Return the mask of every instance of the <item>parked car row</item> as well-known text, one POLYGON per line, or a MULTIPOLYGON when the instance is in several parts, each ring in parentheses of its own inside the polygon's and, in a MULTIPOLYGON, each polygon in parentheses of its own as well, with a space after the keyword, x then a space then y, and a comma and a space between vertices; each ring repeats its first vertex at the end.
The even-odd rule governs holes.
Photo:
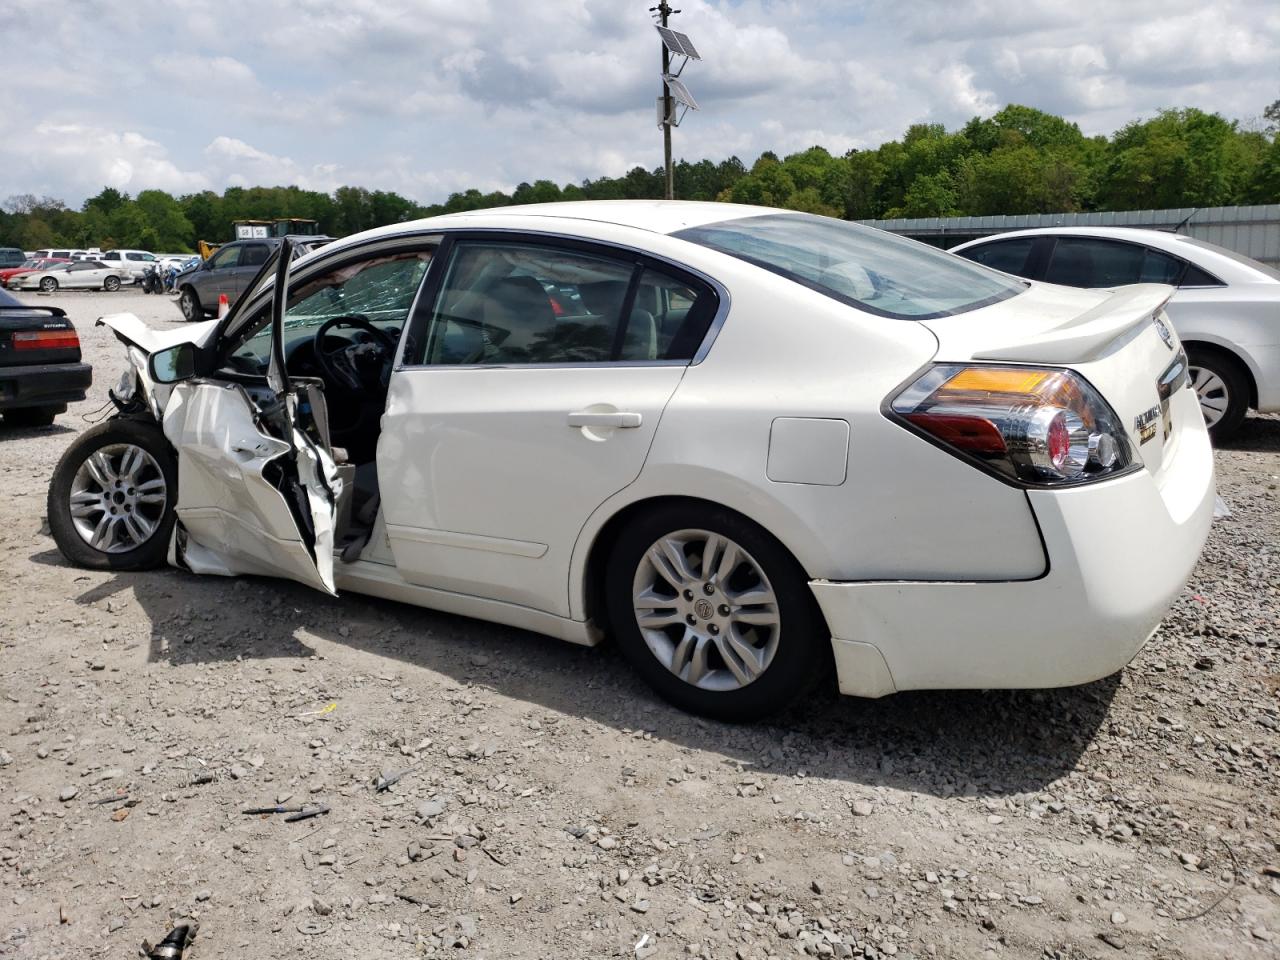
POLYGON ((37 290, 50 294, 62 288, 75 289, 99 289, 111 292, 117 291, 125 283, 133 282, 132 274, 125 269, 95 260, 81 260, 83 261, 47 263, 31 269, 24 269, 10 276, 4 283, 9 290, 37 290))
POLYGON ((1238 429, 1250 408, 1263 412, 1280 412, 1280 271, 1223 247, 1181 234, 1146 229, 1066 227, 1013 231, 960 244, 951 251, 981 264, 1027 279, 1089 289, 1115 288, 1138 283, 1162 283, 1177 288, 1165 309, 1189 356, 1191 381, 1212 436, 1222 440, 1238 429))

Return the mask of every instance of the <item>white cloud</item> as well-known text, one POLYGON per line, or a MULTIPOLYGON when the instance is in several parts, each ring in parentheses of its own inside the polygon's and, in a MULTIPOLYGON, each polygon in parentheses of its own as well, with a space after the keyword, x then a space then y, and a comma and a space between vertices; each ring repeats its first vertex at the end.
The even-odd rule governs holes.
MULTIPOLYGON (((661 138, 653 121, 660 48, 644 5, 607 0, 552 0, 538 5, 494 0, 139 0, 112 9, 110 43, 103 43, 99 17, 49 17, 47 0, 8 0, 5 51, 8 95, 0 121, 0 194, 46 192, 75 204, 109 184, 133 192, 153 185, 178 192, 238 184, 294 183, 323 191, 345 183, 394 190, 428 203, 469 185, 487 191, 545 177, 564 184, 661 164, 661 138)), ((1248 118, 1276 97, 1274 65, 1280 61, 1280 9, 1245 0, 1073 0, 685 0, 675 25, 692 36, 706 59, 689 64, 683 77, 702 105, 675 133, 675 155, 693 160, 738 155, 749 164, 764 149, 786 152, 820 143, 837 153, 897 137, 914 121, 942 122, 951 127, 1015 101, 1065 115, 1094 135, 1164 107, 1190 105, 1248 118)))

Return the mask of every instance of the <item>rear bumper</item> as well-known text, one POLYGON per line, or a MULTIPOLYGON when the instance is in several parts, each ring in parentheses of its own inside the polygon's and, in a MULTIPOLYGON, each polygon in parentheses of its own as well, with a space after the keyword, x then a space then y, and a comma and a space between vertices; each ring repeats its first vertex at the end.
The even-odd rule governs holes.
POLYGON ((0 410, 41 406, 50 406, 83 400, 92 381, 92 367, 84 363, 64 363, 6 367, 0 367, 0 410))
POLYGON ((1195 566, 1208 533, 1215 500, 1212 451, 1192 393, 1183 389, 1174 399, 1179 427, 1165 453, 1165 464, 1157 477, 1146 470, 1096 485, 1058 491, 1031 490, 1027 497, 1041 529, 1049 561, 1049 572, 1036 580, 1007 582, 909 582, 853 583, 813 582, 811 586, 831 629, 842 693, 876 697, 899 690, 935 688, 1051 688, 1086 683, 1115 673, 1131 660, 1158 625, 1195 566))

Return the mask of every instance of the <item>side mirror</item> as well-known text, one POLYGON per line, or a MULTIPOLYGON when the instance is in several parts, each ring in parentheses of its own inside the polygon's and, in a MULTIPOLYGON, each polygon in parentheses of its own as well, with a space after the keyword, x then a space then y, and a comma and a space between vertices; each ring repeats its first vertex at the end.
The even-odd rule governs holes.
POLYGON ((183 343, 151 354, 148 361, 149 374, 153 381, 165 384, 174 383, 191 378, 195 373, 195 349, 191 343, 183 343))

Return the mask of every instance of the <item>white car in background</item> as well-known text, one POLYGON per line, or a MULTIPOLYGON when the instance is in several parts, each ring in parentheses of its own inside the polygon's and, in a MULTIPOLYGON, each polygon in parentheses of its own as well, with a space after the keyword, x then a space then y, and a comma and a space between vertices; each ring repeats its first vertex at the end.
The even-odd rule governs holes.
POLYGON ((1214 439, 1224 439, 1239 427, 1250 407, 1261 412, 1280 412, 1280 271, 1225 248, 1181 234, 1146 229, 1074 227, 1012 231, 958 245, 951 252, 1002 271, 1035 280, 1087 288, 1112 288, 1139 282, 1168 283, 1178 288, 1166 309, 1190 358, 1192 382, 1214 439))
POLYGON ((37 290, 50 293, 62 288, 79 288, 100 289, 112 292, 119 290, 123 282, 132 282, 132 276, 119 267, 114 267, 95 260, 84 260, 31 271, 16 275, 7 282, 10 290, 37 290))
POLYGON ((157 262, 157 257, 148 251, 124 249, 118 249, 95 255, 95 259, 110 266, 115 267, 128 274, 134 281, 140 280, 148 267, 157 262))
POLYGON ((55 469, 47 501, 54 541, 73 564, 126 571, 168 563, 197 574, 284 576, 329 594, 346 589, 517 626, 589 645, 609 633, 655 690, 684 708, 726 718, 758 717, 802 696, 814 679, 834 673, 842 692, 872 697, 917 688, 1050 687, 1084 683, 1119 671, 1151 635, 1197 561, 1215 505, 1212 451, 1179 343, 1163 317, 1168 287, 1143 284, 1105 293, 1024 282, 895 235, 845 221, 742 205, 628 201, 552 204, 450 215, 351 235, 296 260, 283 240, 227 316, 160 332, 127 313, 103 318, 125 345, 136 372, 113 393, 121 412, 75 439, 55 469))
POLYGON ((31 253, 30 259, 39 259, 79 260, 90 256, 90 251, 76 248, 42 248, 31 253))

